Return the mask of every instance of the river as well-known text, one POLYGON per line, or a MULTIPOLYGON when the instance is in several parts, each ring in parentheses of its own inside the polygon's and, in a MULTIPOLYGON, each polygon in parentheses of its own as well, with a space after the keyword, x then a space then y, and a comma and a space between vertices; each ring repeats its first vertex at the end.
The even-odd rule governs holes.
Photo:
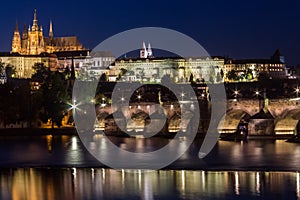
MULTIPOLYGON (((185 154, 169 166, 161 170, 139 170, 111 169, 100 163, 86 150, 77 136, 49 136, 0 136, 0 199, 238 199, 300 199, 300 176, 299 172, 300 164, 300 144, 288 143, 283 140, 251 140, 247 142, 219 141, 211 153, 201 161, 197 156, 201 142, 197 139, 185 154)), ((115 144, 132 148, 137 146, 162 146, 159 142, 168 139, 156 138, 148 140, 140 139, 137 143, 133 143, 134 138, 112 138, 115 144)))

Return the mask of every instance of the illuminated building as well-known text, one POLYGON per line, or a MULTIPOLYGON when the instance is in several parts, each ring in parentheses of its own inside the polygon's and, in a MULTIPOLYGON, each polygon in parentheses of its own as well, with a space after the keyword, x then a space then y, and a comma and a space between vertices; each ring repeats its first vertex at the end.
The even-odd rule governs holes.
POLYGON ((220 57, 187 58, 171 57, 169 58, 124 58, 116 60, 116 62, 109 67, 108 76, 109 74, 109 80, 112 81, 119 80, 117 81, 136 82, 142 82, 157 83, 161 82, 162 78, 167 75, 175 82, 182 83, 191 81, 198 82, 221 82, 222 78, 220 74, 222 69, 224 65, 224 59, 220 57))
POLYGON ((34 13, 33 25, 29 26, 28 31, 25 25, 22 35, 22 37, 19 31, 18 24, 17 22, 12 42, 12 48, 11 53, 18 53, 24 55, 38 55, 41 53, 46 52, 50 53, 62 51, 71 51, 82 50, 84 49, 76 36, 62 37, 54 37, 53 26, 52 21, 50 21, 49 32, 49 36, 44 38, 42 26, 39 26, 37 16, 36 9, 34 13))
POLYGON ((56 70, 58 63, 57 57, 54 54, 42 53, 39 55, 21 55, 17 53, 10 53, 2 52, 4 53, 0 53, 0 61, 6 65, 15 67, 15 73, 14 78, 31 78, 31 77, 34 72, 33 68, 34 64, 39 63, 43 63, 45 67, 49 67, 52 71, 56 70))
POLYGON ((256 81, 260 73, 263 73, 271 79, 286 79, 287 77, 287 72, 286 65, 284 59, 284 58, 280 53, 278 49, 270 59, 227 59, 224 65, 225 82, 226 81, 246 81, 244 82, 251 81, 256 81), (233 80, 233 78, 230 78, 229 75, 233 71, 236 76, 236 80, 233 80))
POLYGON ((12 48, 10 53, 5 52, 0 54, 0 60, 5 66, 9 65, 15 68, 15 78, 30 78, 34 72, 32 67, 37 63, 41 63, 48 67, 53 71, 59 69, 61 64, 60 55, 56 55, 55 53, 64 52, 68 52, 75 55, 79 51, 83 51, 84 49, 81 44, 78 40, 76 36, 64 37, 54 37, 52 20, 50 21, 49 32, 49 36, 45 37, 43 34, 43 30, 42 26, 39 26, 37 16, 36 9, 34 13, 33 25, 28 28, 25 25, 22 34, 20 34, 18 24, 17 22, 16 25, 12 41, 12 48))

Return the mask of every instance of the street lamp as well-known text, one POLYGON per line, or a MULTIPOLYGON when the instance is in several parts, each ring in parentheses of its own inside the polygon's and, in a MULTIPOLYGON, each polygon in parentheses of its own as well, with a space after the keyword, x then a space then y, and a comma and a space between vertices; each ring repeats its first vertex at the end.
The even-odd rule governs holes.
POLYGON ((296 96, 298 98, 300 90, 300 88, 298 86, 295 88, 296 96))
POLYGON ((258 98, 260 94, 260 91, 259 90, 255 90, 254 93, 254 95, 258 98))
POLYGON ((236 88, 234 91, 234 96, 236 102, 237 100, 237 98, 239 94, 239 92, 236 88))
POLYGON ((103 96, 102 98, 102 102, 101 107, 105 107, 106 106, 105 102, 105 98, 103 96))
POLYGON ((182 91, 182 93, 180 95, 182 99, 181 98, 182 102, 185 95, 182 91))

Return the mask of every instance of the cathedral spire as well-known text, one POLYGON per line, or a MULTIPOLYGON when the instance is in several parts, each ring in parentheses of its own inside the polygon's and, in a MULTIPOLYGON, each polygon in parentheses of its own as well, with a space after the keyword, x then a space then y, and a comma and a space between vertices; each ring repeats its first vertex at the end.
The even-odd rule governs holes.
POLYGON ((25 23, 24 24, 22 35, 22 40, 24 40, 28 38, 28 36, 27 27, 25 23))
POLYGON ((34 13, 34 18, 32 27, 32 31, 38 30, 38 26, 37 13, 35 8, 34 13))
POLYGON ((13 38, 12 45, 12 52, 19 52, 21 48, 21 43, 19 30, 18 26, 18 22, 16 20, 16 25, 13 38))
POLYGON ((50 20, 50 24, 49 33, 49 37, 52 38, 53 38, 53 29, 52 20, 50 20))
POLYGON ((148 43, 147 54, 148 59, 149 58, 153 56, 152 49, 150 43, 148 43))
POLYGON ((34 13, 34 21, 37 21, 37 13, 35 8, 34 13))
POLYGON ((23 34, 26 33, 27 33, 27 28, 26 23, 24 23, 23 30, 23 34))
POLYGON ((18 21, 16 20, 15 32, 19 32, 18 21))
POLYGON ((140 58, 147 58, 147 51, 145 42, 143 42, 142 47, 140 50, 140 58))

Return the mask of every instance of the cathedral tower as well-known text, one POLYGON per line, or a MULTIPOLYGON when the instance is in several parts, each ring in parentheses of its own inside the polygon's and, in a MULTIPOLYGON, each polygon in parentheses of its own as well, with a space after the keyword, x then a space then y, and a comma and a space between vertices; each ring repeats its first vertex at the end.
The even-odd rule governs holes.
POLYGON ((51 38, 52 40, 53 36, 53 26, 52 28, 53 24, 52 26, 52 20, 51 19, 50 24, 49 28, 50 26, 49 31, 49 38, 51 38))
POLYGON ((28 39, 27 54, 34 55, 41 54, 39 53, 45 52, 44 43, 43 31, 42 27, 40 27, 38 26, 37 13, 35 9, 34 13, 33 26, 32 24, 31 30, 28 31, 28 39))
POLYGON ((18 27, 18 22, 16 22, 16 25, 13 38, 12 45, 12 52, 20 52, 21 50, 21 42, 20 33, 18 27))

